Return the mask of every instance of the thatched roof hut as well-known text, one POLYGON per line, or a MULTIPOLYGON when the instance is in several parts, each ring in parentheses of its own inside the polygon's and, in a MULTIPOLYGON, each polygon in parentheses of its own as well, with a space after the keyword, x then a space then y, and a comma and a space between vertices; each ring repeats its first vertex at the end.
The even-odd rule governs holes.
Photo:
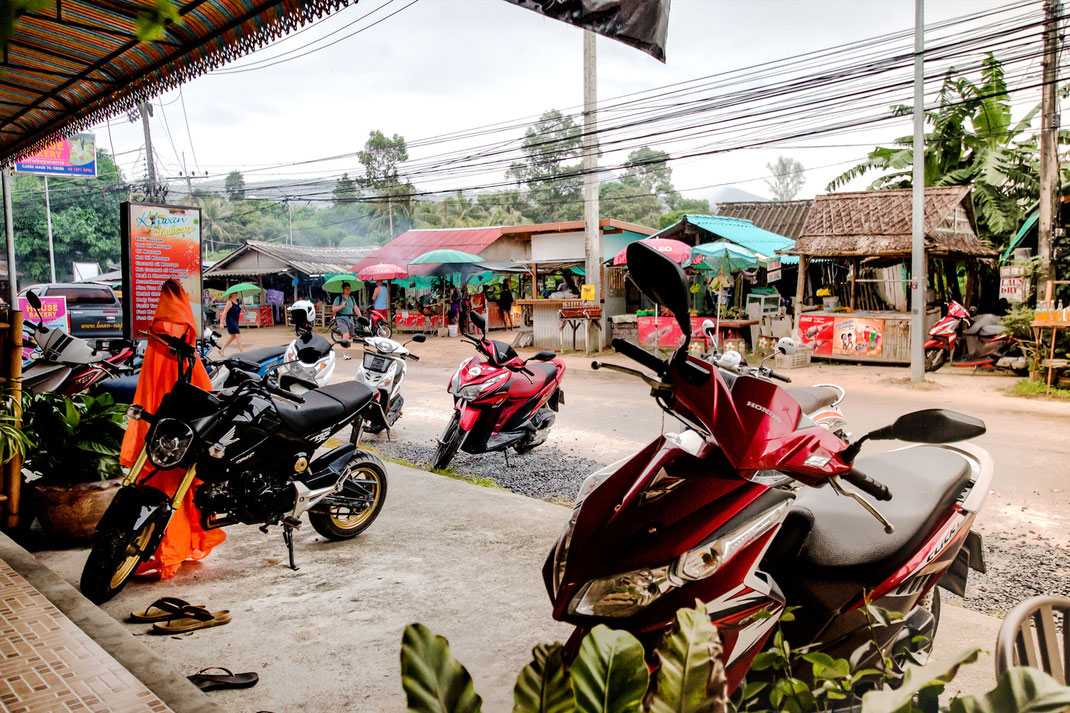
MULTIPOLYGON (((829 194, 816 197, 801 234, 792 248, 783 252, 790 254, 811 257, 856 257, 905 258, 911 254, 912 213, 912 188, 829 194)), ((926 187, 924 223, 926 253, 933 257, 972 258, 995 258, 997 251, 985 245, 978 237, 970 187, 966 186, 926 187)))

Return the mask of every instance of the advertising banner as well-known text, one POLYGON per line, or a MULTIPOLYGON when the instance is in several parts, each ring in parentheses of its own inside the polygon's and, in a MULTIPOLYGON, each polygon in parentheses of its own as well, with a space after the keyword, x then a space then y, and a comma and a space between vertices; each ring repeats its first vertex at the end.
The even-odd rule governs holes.
POLYGON ((766 266, 767 270, 767 282, 774 282, 780 280, 782 275, 781 268, 781 262, 779 258, 769 259, 766 266))
POLYGON ((831 356, 833 352, 833 344, 835 317, 823 315, 812 315, 802 314, 799 319, 800 341, 811 348, 813 356, 831 356))
POLYGON ((42 175, 96 177, 96 162, 95 139, 94 134, 86 133, 59 140, 20 161, 15 164, 15 172, 42 175))
POLYGON ((163 283, 172 278, 179 280, 191 299, 191 305, 199 337, 202 329, 201 236, 200 208, 131 203, 123 203, 121 207, 123 282, 124 336, 129 339, 143 339, 139 332, 148 330, 159 301, 163 283))
POLYGON ((877 356, 881 354, 884 320, 880 319, 854 318, 848 318, 836 317, 835 323, 832 347, 833 353, 848 356, 877 356))
POLYGON ((664 62, 670 0, 616 0, 610 3, 603 0, 505 0, 521 7, 528 8, 546 16, 572 24, 624 43, 641 50, 664 62))
MULTIPOLYGON (((684 344, 684 336, 682 331, 674 318, 670 316, 662 316, 656 319, 652 316, 642 316, 637 318, 637 325, 639 344, 644 347, 650 347, 657 346, 667 348, 676 348, 684 344)), ((691 317, 692 337, 692 342, 708 342, 702 330, 702 323, 709 317, 691 317)), ((722 324, 720 334, 722 342, 731 338, 733 334, 737 334, 741 330, 726 327, 722 324)))
MULTIPOLYGON (((69 331, 69 325, 66 301, 66 297, 62 296, 40 297, 42 306, 39 312, 31 306, 26 298, 18 297, 18 309, 22 312, 24 317, 23 336, 32 341, 33 328, 29 326, 28 322, 42 323, 45 327, 62 329, 64 331, 69 331)), ((33 358, 36 348, 23 347, 23 363, 33 358)))

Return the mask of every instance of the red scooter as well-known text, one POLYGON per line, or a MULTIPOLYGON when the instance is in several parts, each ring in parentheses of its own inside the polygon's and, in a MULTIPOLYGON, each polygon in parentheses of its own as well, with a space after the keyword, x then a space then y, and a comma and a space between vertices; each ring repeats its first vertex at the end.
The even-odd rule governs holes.
POLYGON ((481 314, 473 312, 470 320, 483 333, 479 339, 462 333, 462 338, 471 342, 485 358, 482 362, 473 356, 461 363, 451 380, 448 392, 454 396, 454 414, 439 440, 432 466, 437 469, 446 467, 459 449, 474 454, 505 450, 512 447, 519 453, 525 453, 546 441, 564 396, 561 386, 565 365, 554 352, 540 351, 526 361, 521 359, 509 344, 486 338, 486 324, 481 314))
POLYGON ((1008 368, 1020 373, 1028 370, 1028 362, 1016 339, 1009 334, 997 315, 985 314, 973 316, 960 304, 953 300, 948 303, 947 314, 930 329, 929 338, 925 344, 925 371, 936 371, 946 363, 956 367, 993 368, 1008 368))
POLYGON ((942 445, 983 434, 985 424, 971 417, 937 409, 908 414, 849 445, 805 417, 798 402, 772 379, 788 379, 766 368, 725 369, 690 356, 689 294, 683 272, 675 263, 639 242, 629 245, 627 260, 634 281, 653 302, 670 307, 687 339, 668 362, 619 339, 613 347, 656 374, 609 364, 592 364, 636 376, 648 384, 658 405, 688 426, 681 434, 664 434, 636 454, 586 478, 567 527, 547 559, 543 572, 555 619, 575 624, 576 630, 566 646, 566 655, 574 656, 585 633, 599 623, 636 634, 649 650, 672 624, 676 610, 703 600, 721 635, 729 690, 735 690, 779 622, 793 647, 811 646, 843 659, 874 639, 883 651, 872 651, 860 661, 864 668, 883 652, 901 663, 922 646, 915 637, 933 637, 939 616, 937 585, 963 593, 968 568, 984 571, 980 538, 969 529, 989 490, 994 469, 989 454, 973 445, 942 445), (911 447, 856 459, 864 440, 893 439, 941 445, 911 447), (887 624, 869 619, 867 602, 905 615, 887 624), (799 607, 792 621, 778 622, 786 606, 799 607), (878 510, 864 495, 885 502, 878 510))

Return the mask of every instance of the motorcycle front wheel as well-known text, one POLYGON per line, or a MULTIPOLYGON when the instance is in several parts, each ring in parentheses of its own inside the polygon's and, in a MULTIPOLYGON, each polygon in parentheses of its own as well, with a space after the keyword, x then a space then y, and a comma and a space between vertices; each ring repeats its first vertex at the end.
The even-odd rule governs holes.
POLYGON ((432 464, 432 468, 437 469, 446 468, 458 451, 464 436, 464 432, 460 426, 460 412, 454 411, 452 418, 438 444, 432 464))
POLYGON ((328 497, 314 510, 309 512, 309 521, 315 531, 325 538, 333 540, 345 540, 354 538, 370 526, 382 509, 387 493, 387 478, 385 465, 377 456, 365 451, 357 451, 349 461, 349 475, 341 493, 328 497), (358 488, 363 491, 364 501, 357 505, 354 490, 358 488))
POLYGON ((160 526, 155 518, 150 517, 135 532, 116 530, 99 533, 84 566, 79 585, 81 592, 92 602, 99 605, 114 597, 127 583, 140 564, 151 556, 152 552, 145 550, 156 532, 156 528, 160 526))
POLYGON ((946 361, 947 355, 947 350, 937 347, 933 347, 925 350, 925 372, 934 372, 941 368, 946 361))
POLYGON ((392 335, 392 330, 388 324, 384 321, 381 321, 376 329, 376 335, 379 337, 389 339, 392 335))

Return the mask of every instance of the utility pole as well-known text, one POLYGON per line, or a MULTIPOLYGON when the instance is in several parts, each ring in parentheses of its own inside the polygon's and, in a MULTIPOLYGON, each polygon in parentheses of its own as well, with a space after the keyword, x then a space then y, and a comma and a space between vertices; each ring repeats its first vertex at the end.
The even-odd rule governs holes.
POLYGON ((157 183, 153 157, 149 118, 150 106, 146 101, 139 104, 139 109, 143 126, 145 142, 145 149, 148 178, 148 182, 154 189, 157 183))
MULTIPOLYGON (((584 67, 583 155, 582 166, 584 174, 585 256, 585 283, 595 287, 595 300, 598 305, 604 305, 601 281, 602 242, 599 221, 599 200, 597 171, 598 159, 596 106, 597 98, 596 34, 584 29, 583 57, 584 67)), ((602 331, 593 320, 588 320, 586 347, 587 352, 599 350, 602 331)))
POLYGON ((44 178, 46 218, 46 231, 49 249, 50 271, 51 282, 56 283, 56 275, 54 253, 52 225, 50 206, 50 201, 48 177, 47 174, 44 178))
POLYGON ((286 202, 288 212, 289 228, 289 243, 292 247, 293 243, 294 245, 293 238, 292 206, 290 202, 289 197, 287 197, 286 202))
POLYGON ((182 151, 183 171, 187 181, 188 195, 189 203, 192 205, 194 201, 194 197, 192 191, 192 186, 191 177, 187 169, 185 155, 182 151))
POLYGON ((924 0, 915 0, 915 47, 913 127, 914 131, 913 144, 911 272, 910 372, 912 382, 919 383, 925 380, 925 360, 924 353, 926 296, 927 288, 926 261, 924 237, 924 188, 925 184, 924 105, 924 0))
POLYGON ((1059 128, 1056 94, 1059 34, 1058 19, 1061 12, 1061 2, 1057 0, 1044 0, 1045 20, 1043 39, 1041 132, 1040 137, 1040 186, 1038 232, 1038 307, 1052 304, 1054 272, 1051 262, 1056 207, 1058 199, 1059 174, 1056 133, 1059 128))

